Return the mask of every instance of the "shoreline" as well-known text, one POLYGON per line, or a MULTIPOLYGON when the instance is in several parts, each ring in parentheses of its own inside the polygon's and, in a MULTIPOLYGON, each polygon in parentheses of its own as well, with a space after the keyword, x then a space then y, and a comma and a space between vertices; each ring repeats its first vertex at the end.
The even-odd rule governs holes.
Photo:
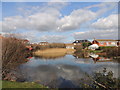
POLYGON ((64 56, 69 53, 70 54, 74 53, 76 51, 73 49, 59 48, 52 48, 43 50, 38 50, 32 53, 34 54, 32 55, 46 57, 47 58, 51 57, 51 58, 64 56))

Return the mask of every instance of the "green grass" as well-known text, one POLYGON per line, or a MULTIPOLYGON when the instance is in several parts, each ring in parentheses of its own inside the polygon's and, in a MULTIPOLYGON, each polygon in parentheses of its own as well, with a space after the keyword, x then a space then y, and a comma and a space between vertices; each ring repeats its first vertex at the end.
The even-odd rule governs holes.
POLYGON ((103 51, 101 50, 91 50, 88 52, 97 53, 101 53, 103 51))
POLYGON ((2 88, 48 88, 44 86, 33 82, 21 82, 23 83, 19 82, 15 82, 7 81, 2 81, 2 88))

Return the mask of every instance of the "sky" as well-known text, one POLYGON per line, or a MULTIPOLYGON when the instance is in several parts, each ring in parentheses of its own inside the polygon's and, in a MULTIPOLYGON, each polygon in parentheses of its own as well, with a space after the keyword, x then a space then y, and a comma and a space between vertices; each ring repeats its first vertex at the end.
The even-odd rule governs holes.
POLYGON ((114 2, 3 2, 2 5, 2 18, 0 22, 0 25, 2 25, 2 31, 1 33, 5 35, 10 33, 15 35, 16 37, 30 40, 30 42, 40 42, 44 41, 51 42, 57 42, 70 43, 74 41, 75 40, 81 40, 86 39, 90 40, 95 38, 98 39, 118 39, 118 3, 114 2))

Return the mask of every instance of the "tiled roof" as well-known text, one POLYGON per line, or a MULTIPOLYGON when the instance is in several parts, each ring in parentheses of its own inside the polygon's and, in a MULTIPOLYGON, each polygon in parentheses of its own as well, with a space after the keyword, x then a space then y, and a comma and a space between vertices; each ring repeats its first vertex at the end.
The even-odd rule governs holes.
POLYGON ((119 40, 107 39, 95 39, 98 41, 119 41, 119 40))

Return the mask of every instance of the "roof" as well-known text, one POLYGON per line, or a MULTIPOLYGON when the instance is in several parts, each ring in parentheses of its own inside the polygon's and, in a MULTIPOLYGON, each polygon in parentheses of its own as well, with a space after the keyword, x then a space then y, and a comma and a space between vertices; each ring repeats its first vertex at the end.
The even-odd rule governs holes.
POLYGON ((120 40, 116 40, 110 39, 95 39, 98 41, 120 41, 120 40))
POLYGON ((38 42, 41 43, 49 43, 47 42, 38 42))
POLYGON ((25 42, 29 42, 30 41, 26 39, 22 40, 25 42))
POLYGON ((92 43, 98 43, 98 40, 93 40, 92 43))
POLYGON ((88 40, 76 40, 72 43, 78 43, 89 42, 88 40))

